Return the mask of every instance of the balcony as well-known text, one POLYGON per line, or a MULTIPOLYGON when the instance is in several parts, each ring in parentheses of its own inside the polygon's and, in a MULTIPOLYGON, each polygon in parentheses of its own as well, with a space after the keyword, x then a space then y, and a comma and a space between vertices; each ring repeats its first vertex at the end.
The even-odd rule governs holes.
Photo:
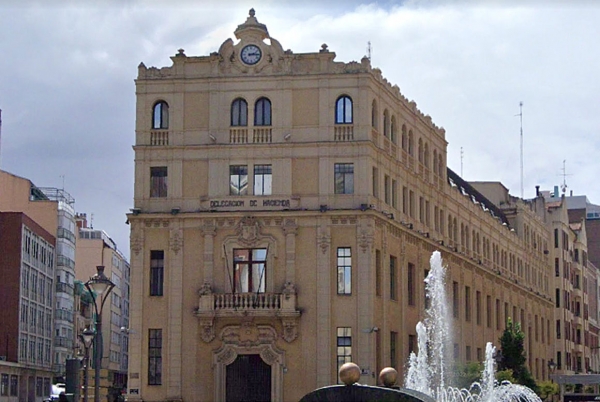
POLYGON ((55 310, 55 319, 66 321, 72 323, 73 323, 74 319, 74 315, 73 311, 66 310, 62 309, 57 309, 59 310, 55 310))
POLYGON ((169 132, 167 131, 151 131, 150 134, 150 145, 153 146, 168 146, 169 144, 169 132))
POLYGON ((56 292, 59 293, 66 293, 70 295, 73 295, 74 291, 74 286, 66 283, 61 282, 57 282, 56 285, 56 292))
POLYGON ((345 142, 354 140, 353 135, 353 124, 339 124, 334 127, 334 141, 339 142, 345 142))
POLYGON ((297 301, 295 288, 293 284, 287 283, 281 293, 213 293, 210 284, 205 283, 199 292, 199 306, 195 314, 199 318, 202 329, 201 336, 206 343, 210 342, 215 338, 214 325, 214 320, 227 317, 270 317, 281 320, 284 332, 282 336, 287 342, 291 342, 297 338, 299 318, 301 314, 296 305, 297 301))
POLYGON ((73 341, 72 339, 67 337, 58 336, 54 338, 54 346, 57 347, 63 347, 68 349, 72 349, 73 345, 73 341))

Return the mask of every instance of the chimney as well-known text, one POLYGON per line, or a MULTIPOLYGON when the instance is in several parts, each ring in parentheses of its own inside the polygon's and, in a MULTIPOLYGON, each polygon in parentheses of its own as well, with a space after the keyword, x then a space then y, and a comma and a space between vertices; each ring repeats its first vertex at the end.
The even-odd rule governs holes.
POLYGON ((535 186, 536 190, 536 197, 539 197, 540 195, 540 185, 537 185, 535 186))

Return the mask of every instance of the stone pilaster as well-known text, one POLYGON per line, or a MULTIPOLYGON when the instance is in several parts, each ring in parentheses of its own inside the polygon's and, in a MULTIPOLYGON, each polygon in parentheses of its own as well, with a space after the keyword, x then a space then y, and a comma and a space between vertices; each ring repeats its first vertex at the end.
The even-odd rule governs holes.
MULTIPOLYGON (((143 283, 144 267, 144 258, 147 254, 140 251, 144 249, 144 228, 140 221, 131 217, 131 226, 130 241, 131 245, 130 268, 130 280, 131 294, 144 295, 143 283)), ((142 360, 144 355, 143 336, 145 334, 139 333, 129 337, 129 353, 127 400, 136 401, 142 400, 140 399, 142 385, 141 381, 142 365, 142 360)), ((142 321, 143 313, 143 308, 142 297, 130 297, 130 327, 140 331, 143 327, 142 321)))
MULTIPOLYGON (((357 350, 355 362, 364 370, 376 370, 375 365, 375 334, 366 330, 374 326, 372 319, 373 315, 374 297, 375 293, 373 252, 374 232, 373 224, 370 218, 362 218, 357 228, 358 249, 356 253, 356 258, 353 257, 353 270, 356 274, 354 280, 357 297, 357 327, 353 337, 357 340, 357 350)), ((367 384, 374 384, 375 380, 370 375, 366 376, 362 375, 360 382, 367 384)))
POLYGON ((182 396, 181 382, 182 374, 182 339, 183 287, 183 232, 180 220, 172 219, 170 227, 169 254, 168 265, 168 289, 166 290, 168 297, 169 313, 167 325, 168 325, 168 331, 166 348, 167 352, 166 358, 168 370, 167 375, 167 396, 168 400, 173 401, 181 400, 182 396))
POLYGON ((216 234, 216 228, 213 221, 209 221, 204 223, 201 230, 204 237, 204 250, 203 261, 204 283, 210 285, 211 287, 214 286, 214 242, 214 238, 216 234))
POLYGON ((295 284, 295 262, 296 256, 295 252, 296 248, 296 242, 297 226, 296 222, 292 219, 286 219, 283 225, 283 229, 285 236, 286 258, 286 269, 285 282, 295 284))
POLYGON ((320 218, 317 227, 317 279, 316 289, 317 293, 317 324, 316 333, 317 341, 316 345, 317 373, 317 388, 329 385, 333 382, 331 367, 332 369, 331 348, 332 341, 331 332, 331 268, 330 264, 331 258, 331 236, 328 218, 320 218))

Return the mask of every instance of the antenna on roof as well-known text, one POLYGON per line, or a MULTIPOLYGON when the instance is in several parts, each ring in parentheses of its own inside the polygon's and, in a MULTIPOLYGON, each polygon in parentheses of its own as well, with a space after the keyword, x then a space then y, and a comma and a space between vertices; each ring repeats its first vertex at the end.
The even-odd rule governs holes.
POLYGON ((93 229, 93 221, 94 215, 92 212, 90 215, 90 229, 93 229))
POLYGON ((368 41, 367 46, 367 59, 368 57, 369 61, 371 61, 372 49, 371 43, 372 42, 368 41))
POLYGON ((463 174, 463 160, 464 156, 463 147, 461 147, 460 150, 461 169, 461 173, 460 174, 461 178, 464 177, 463 174))
POLYGON ((566 171, 566 160, 563 160, 563 167, 562 169, 563 173, 561 174, 563 177, 563 183, 561 186, 562 193, 565 194, 566 192, 567 187, 566 178, 567 176, 571 176, 571 174, 567 174, 566 171))
POLYGON ((520 176, 521 194, 521 198, 525 197, 524 196, 524 187, 523 181, 524 183, 523 175, 524 167, 524 163, 523 140, 523 130, 522 109, 523 103, 522 100, 519 104, 520 108, 520 113, 514 116, 519 116, 520 118, 520 176))

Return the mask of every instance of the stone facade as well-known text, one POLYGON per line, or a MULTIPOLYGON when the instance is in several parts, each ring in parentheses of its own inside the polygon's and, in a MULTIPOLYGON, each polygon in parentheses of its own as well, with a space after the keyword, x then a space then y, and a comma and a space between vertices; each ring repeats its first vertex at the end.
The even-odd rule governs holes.
POLYGON ((432 252, 439 249, 448 267, 449 302, 453 304, 456 361, 482 361, 486 340, 497 343, 508 317, 514 317, 535 338, 527 344, 528 362, 536 378, 547 378, 546 363, 553 355, 553 303, 549 286, 550 264, 547 249, 550 238, 544 222, 531 205, 544 200, 516 204, 515 210, 505 211, 446 167, 446 133, 364 59, 359 62, 338 62, 325 44, 316 53, 296 54, 283 48, 251 12, 246 22, 235 30, 237 42, 227 39, 216 53, 199 57, 187 56, 182 49, 172 58, 173 66, 161 68, 139 66, 136 84, 137 98, 134 207, 128 217, 131 227, 131 327, 139 335, 130 337, 128 399, 150 401, 213 401, 227 398, 229 370, 241 356, 256 355, 270 368, 270 400, 298 400, 313 389, 337 382, 338 365, 350 359, 362 368, 360 383, 373 385, 382 367, 394 365, 402 376, 410 348, 416 348, 416 323, 423 318, 425 303, 423 282, 432 252), (260 274, 242 276, 251 268, 260 274))

